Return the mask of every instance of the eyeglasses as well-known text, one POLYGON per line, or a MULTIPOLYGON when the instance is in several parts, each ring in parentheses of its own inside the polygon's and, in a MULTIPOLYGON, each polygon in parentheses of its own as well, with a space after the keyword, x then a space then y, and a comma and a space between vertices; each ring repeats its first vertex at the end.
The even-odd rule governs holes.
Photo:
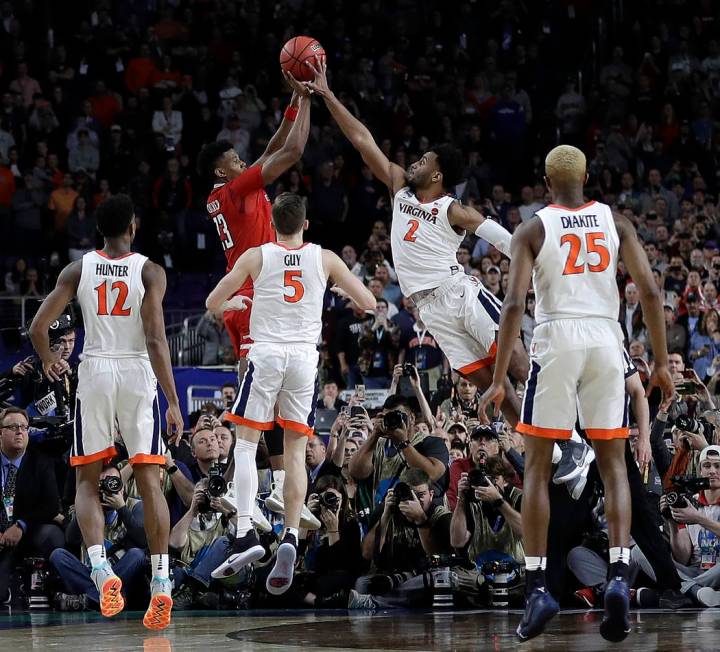
POLYGON ((22 430, 22 431, 27 432, 29 429, 29 425, 11 424, 6 426, 2 426, 2 429, 5 429, 10 430, 17 433, 18 432, 22 430))

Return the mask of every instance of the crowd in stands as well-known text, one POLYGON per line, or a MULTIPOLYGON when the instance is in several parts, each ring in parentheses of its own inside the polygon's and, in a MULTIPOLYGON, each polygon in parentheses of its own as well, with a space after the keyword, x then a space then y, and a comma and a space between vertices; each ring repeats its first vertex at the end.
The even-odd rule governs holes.
MULTIPOLYGON (((39 297, 50 288, 63 264, 97 245, 92 211, 106 195, 123 191, 132 195, 140 225, 136 247, 173 273, 221 273, 224 257, 204 207, 209 183, 196 174, 194 158, 205 141, 227 138, 248 163, 262 151, 281 120, 287 97, 278 69, 278 50, 289 36, 307 32, 320 40, 328 53, 333 87, 348 107, 366 122, 389 158, 405 167, 436 142, 453 142, 466 156, 467 172, 455 195, 512 231, 549 201, 542 178, 544 153, 559 140, 582 147, 588 158, 587 199, 606 202, 634 222, 663 295, 670 359, 678 390, 676 401, 661 404, 656 392, 649 397, 650 419, 633 427, 627 462, 642 491, 633 522, 636 605, 673 607, 720 605, 720 412, 720 230, 720 31, 710 2, 621 2, 623 14, 600 22, 597 3, 459 2, 452 10, 436 0, 344 3, 318 0, 244 1, 104 1, 42 4, 23 0, 0 6, 0 217, 5 293, 39 297), (685 507, 667 504, 675 475, 710 477, 709 488, 688 491, 696 499, 685 507), (642 472, 633 464, 632 449, 649 433, 654 461, 642 472)), ((309 512, 297 577, 291 590, 279 600, 263 592, 269 559, 261 561, 230 585, 211 578, 234 536, 232 499, 208 495, 208 478, 232 461, 233 428, 211 404, 193 416, 185 440, 169 450, 162 475, 171 512, 176 608, 349 606, 370 609, 432 604, 447 572, 458 605, 521 603, 523 447, 522 437, 505 424, 479 426, 476 387, 452 374, 443 352, 398 287, 389 243, 389 199, 319 104, 313 107, 311 136, 302 162, 267 192, 293 191, 308 197, 311 239, 335 250, 379 300, 375 315, 354 310, 329 292, 325 303, 319 409, 332 413, 332 427, 308 439, 309 512), (387 391, 384 410, 365 409, 355 386, 387 391), (403 414, 392 426, 383 417, 388 412, 403 414), (351 390, 347 406, 338 391, 351 390)), ((0 523, 0 600, 16 599, 23 558, 43 557, 51 574, 48 583, 58 609, 92 608, 95 600, 73 515, 74 475, 38 441, 28 442, 27 415, 10 409, 1 415, 3 492, 15 500, 14 519, 0 523)), ((605 581, 607 550, 601 483, 593 465, 583 492, 574 497, 561 485, 550 488, 558 510, 550 525, 549 587, 567 602, 595 606, 605 581)), ((103 473, 122 482, 119 493, 99 488, 105 510, 107 547, 132 599, 147 592, 142 510, 130 467, 121 454, 103 473)), ((621 266, 617 276, 621 299, 620 322, 635 372, 627 378, 635 418, 638 383, 646 382, 654 363, 636 287, 621 266)), ((471 234, 458 250, 458 262, 502 301, 510 261, 471 234)), ((281 517, 262 502, 276 490, 267 448, 259 447, 258 522, 271 552, 281 517)), ((201 322, 205 365, 226 361, 228 345, 222 326, 208 315, 201 322)), ((535 323, 532 294, 521 328, 528 347, 535 323)))

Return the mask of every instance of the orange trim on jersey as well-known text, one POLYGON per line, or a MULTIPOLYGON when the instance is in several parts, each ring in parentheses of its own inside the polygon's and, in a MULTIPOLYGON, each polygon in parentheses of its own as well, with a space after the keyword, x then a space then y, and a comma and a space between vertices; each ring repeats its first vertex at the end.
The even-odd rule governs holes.
POLYGON ((293 251, 301 249, 310 244, 309 242, 304 242, 301 246, 297 247, 289 247, 282 243, 277 241, 272 243, 273 244, 282 248, 289 251, 293 251))
POLYGON ((116 447, 112 446, 91 455, 73 456, 70 457, 70 465, 75 466, 86 465, 101 460, 106 463, 112 460, 117 454, 116 447))
POLYGON ((469 374, 477 370, 491 365, 495 362, 497 346, 494 341, 487 357, 470 364, 464 366, 458 369, 457 371, 462 374, 469 374))
POLYGON ((570 211, 577 211, 582 210, 596 203, 595 199, 590 201, 578 207, 574 208, 567 207, 563 205, 555 204, 549 204, 548 207, 553 208, 570 211))
POLYGON ((130 252, 121 256, 115 258, 111 257, 101 250, 96 250, 96 253, 102 257, 107 259, 110 260, 120 260, 128 257, 132 255, 136 252, 130 252))
POLYGON ((237 424, 240 425, 262 431, 273 429, 273 421, 267 422, 260 422, 248 419, 247 418, 232 414, 226 414, 224 418, 237 424))
POLYGON ((289 420, 286 420, 280 417, 276 417, 276 421, 281 427, 298 433, 309 437, 314 435, 314 429, 305 424, 289 420))
POLYGON ((129 459, 130 464, 134 465, 137 464, 153 464, 164 465, 166 462, 166 458, 162 455, 137 454, 129 459))
POLYGON ((623 439, 627 439, 629 436, 629 428, 625 427, 609 429, 586 428, 585 431, 590 440, 602 440, 623 439))
POLYGON ((517 431, 525 435, 533 436, 550 439, 570 439, 572 433, 571 429, 566 429, 548 428, 536 426, 519 422, 516 427, 517 431))

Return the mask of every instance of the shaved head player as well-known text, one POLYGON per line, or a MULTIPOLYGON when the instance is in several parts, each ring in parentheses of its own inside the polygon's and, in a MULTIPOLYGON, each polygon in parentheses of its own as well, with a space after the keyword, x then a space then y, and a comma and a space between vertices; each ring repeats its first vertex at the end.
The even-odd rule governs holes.
POLYGON ((518 431, 525 435, 525 470, 522 515, 526 563, 526 612, 516 632, 522 641, 538 635, 560 608, 545 586, 551 457, 554 439, 568 439, 577 418, 593 445, 605 491, 605 511, 608 523, 609 553, 609 578, 604 597, 605 612, 600 628, 601 635, 612 642, 624 639, 630 631, 628 573, 631 512, 628 480, 624 457, 628 429, 625 393, 623 336, 618 322, 619 300, 616 278, 617 262, 622 259, 637 286, 656 361, 649 386, 659 386, 667 398, 675 392, 669 371, 662 303, 647 258, 630 221, 599 202, 584 202, 583 187, 587 179, 585 155, 575 147, 560 145, 548 154, 545 161, 546 183, 554 201, 518 228, 512 239, 509 284, 502 310, 493 383, 480 400, 482 409, 502 401, 512 345, 518 336, 528 288, 532 279, 536 298, 535 316, 537 323, 531 346, 531 364, 518 431))

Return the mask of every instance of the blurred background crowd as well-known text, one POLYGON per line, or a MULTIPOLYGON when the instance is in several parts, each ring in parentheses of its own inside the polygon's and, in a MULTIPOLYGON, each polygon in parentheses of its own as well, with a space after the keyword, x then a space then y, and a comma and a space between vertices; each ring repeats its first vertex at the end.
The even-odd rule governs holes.
MULTIPOLYGON (((0 4, 0 284, 3 328, 22 326, 22 298, 40 298, 51 288, 63 264, 98 245, 92 211, 110 193, 131 194, 140 226, 135 246, 168 271, 167 323, 182 326, 174 363, 213 365, 235 362, 224 326, 202 311, 205 296, 225 267, 224 255, 205 206, 209 185, 195 170, 196 154, 205 142, 227 138, 248 164, 261 153, 280 122, 289 97, 278 69, 281 44, 298 33, 315 36, 327 51, 332 88, 367 126, 390 159, 406 167, 435 143, 452 142, 466 154, 466 175, 454 194, 512 231, 549 201, 542 178, 545 152, 561 141, 581 147, 588 157, 587 200, 603 200, 635 223, 663 295, 668 344, 681 398, 669 406, 650 396, 654 462, 641 476, 654 516, 644 525, 646 536, 662 524, 669 541, 635 559, 646 602, 678 607, 698 603, 697 591, 716 586, 692 580, 713 568, 720 549, 715 531, 669 513, 663 524, 657 504, 675 475, 713 473, 717 416, 714 402, 720 390, 720 233, 718 229, 720 181, 720 29, 712 0, 530 2, 406 0, 343 2, 336 0, 81 0, 71 3, 17 0, 0 4), (678 532, 694 537, 690 558, 678 532)), ((468 601, 508 603, 501 592, 517 578, 523 555, 518 516, 522 493, 522 438, 502 425, 478 430, 476 388, 452 375, 443 353, 397 285, 389 242, 390 199, 318 103, 313 107, 311 135, 302 162, 268 189, 270 197, 286 189, 308 197, 311 239, 335 250, 379 299, 375 315, 354 311, 329 292, 325 303, 319 409, 326 411, 323 429, 308 443, 309 503, 317 521, 307 537, 306 574, 287 600, 296 605, 392 606, 444 600, 437 590, 450 577, 468 601), (404 467, 371 408, 347 414, 338 392, 357 386, 386 391, 393 409, 410 399, 408 436, 422 460, 404 467), (462 475, 478 467, 491 482, 475 487, 462 475), (398 481, 412 490, 397 498, 398 481)), ((166 487, 173 514, 173 542, 182 571, 176 586, 187 606, 262 603, 255 569, 233 587, 217 587, 208 575, 232 538, 232 508, 204 494, 211 466, 230 460, 233 434, 218 405, 194 414, 186 443, 168 455, 166 487)), ((88 605, 77 534, 61 450, 42 460, 57 473, 55 485, 23 483, 32 498, 56 506, 27 526, 25 558, 51 561, 62 580, 56 587, 60 609, 88 605)), ((594 602, 604 578, 603 519, 599 480, 591 473, 579 500, 557 487, 577 530, 565 532, 556 549, 574 573, 567 582, 561 568, 555 576, 566 598, 594 602)), ((123 572, 143 574, 142 511, 126 464, 105 471, 122 479, 121 492, 105 492, 109 526, 122 545, 123 572)), ((653 364, 637 290, 621 266, 617 276, 626 346, 642 382, 653 364)), ((458 261, 502 301, 510 261, 470 234, 458 251, 458 261)), ((3 377, 28 386, 32 364, 11 364, 3 377)), ((532 295, 522 324, 527 347, 535 324, 532 295)), ((710 488, 694 509, 710 509, 720 496, 710 488)), ((23 432, 22 414, 4 416, 11 433, 23 432)), ((261 495, 272 492, 267 454, 258 465, 267 472, 261 495)), ((0 552, 0 564, 17 564, 7 545, 0 552)), ((358 409, 363 398, 344 396, 358 409)), ((266 510, 270 531, 276 518, 266 510)), ((705 591, 699 604, 713 603, 705 591)))

